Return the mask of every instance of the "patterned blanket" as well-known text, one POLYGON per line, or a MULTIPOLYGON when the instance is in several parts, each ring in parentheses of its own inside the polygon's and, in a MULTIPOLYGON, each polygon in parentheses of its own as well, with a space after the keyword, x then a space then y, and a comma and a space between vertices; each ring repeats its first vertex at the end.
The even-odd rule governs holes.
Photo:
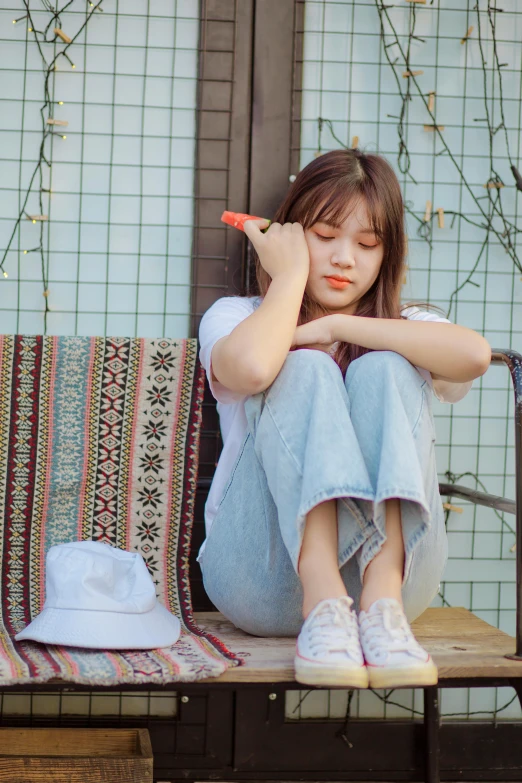
POLYGON ((188 562, 195 497, 204 374, 197 358, 196 339, 141 339, 37 336, 0 336, 0 686, 58 680, 95 685, 188 682, 218 675, 241 662, 216 639, 200 630, 193 621, 188 573, 188 562), (105 652, 14 641, 13 637, 42 609, 44 601, 46 551, 54 544, 87 539, 103 541, 119 548, 141 552, 156 585, 158 599, 182 620, 182 637, 173 647, 152 651, 105 652))

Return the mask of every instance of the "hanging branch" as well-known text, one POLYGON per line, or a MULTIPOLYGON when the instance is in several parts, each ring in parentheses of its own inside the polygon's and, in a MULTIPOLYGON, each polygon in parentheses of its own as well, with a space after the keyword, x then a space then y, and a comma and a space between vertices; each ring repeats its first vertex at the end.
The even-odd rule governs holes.
MULTIPOLYGON (((480 229, 486 230, 486 235, 475 263, 465 280, 451 293, 448 310, 448 318, 458 292, 468 284, 481 287, 472 279, 490 239, 490 232, 494 233, 511 257, 520 272, 522 268, 511 239, 511 234, 522 231, 505 218, 502 207, 500 187, 487 187, 487 196, 475 197, 463 173, 451 152, 437 124, 433 111, 433 102, 427 101, 418 84, 410 63, 410 47, 413 39, 424 41, 415 34, 416 8, 412 5, 410 17, 411 22, 406 53, 402 50, 397 32, 390 19, 387 6, 376 0, 381 22, 381 37, 388 62, 393 67, 399 58, 391 62, 388 51, 391 46, 398 45, 408 72, 407 87, 414 83, 433 122, 434 131, 438 134, 444 148, 438 155, 447 152, 458 171, 462 181, 486 220, 486 224, 477 222, 462 213, 450 210, 446 211, 446 215, 453 215, 452 227, 457 216, 480 229), (390 44, 385 44, 383 13, 385 14, 394 35, 394 41, 390 44), (493 211, 502 221, 504 228, 502 235, 493 227, 491 214, 493 211), (490 213, 486 214, 478 202, 486 197, 489 201, 490 213)), ((486 186, 503 184, 500 176, 493 166, 493 139, 498 130, 504 129, 508 157, 511 169, 515 178, 517 189, 522 189, 522 179, 512 160, 504 112, 501 68, 507 64, 499 62, 493 12, 501 10, 493 8, 488 0, 487 12, 491 28, 494 58, 499 82, 501 122, 497 128, 493 129, 488 106, 487 73, 482 41, 480 10, 477 2, 475 8, 477 15, 477 28, 484 80, 484 98, 489 139, 490 175, 486 186)), ((404 94, 396 70, 392 68, 402 100, 402 107, 398 127, 399 143, 398 164, 402 173, 406 174, 416 183, 410 172, 411 160, 404 138, 403 120, 407 101, 411 99, 408 88, 404 94)), ((431 245, 431 226, 436 214, 426 213, 423 220, 417 216, 406 201, 406 209, 419 223, 418 235, 431 245)), ((450 483, 455 483, 464 475, 472 475, 485 492, 485 487, 476 475, 468 472, 457 476, 447 470, 446 475, 450 483)), ((494 513, 511 534, 516 533, 496 509, 494 513)), ((465 43, 474 28, 469 28, 461 43, 465 43)), ((450 513, 446 511, 446 522, 450 513)))
MULTIPOLYGON (((412 181, 417 184, 410 172, 411 160, 404 137, 403 121, 407 102, 411 97, 409 87, 413 83, 433 123, 429 128, 436 132, 444 148, 437 155, 448 154, 459 174, 462 183, 473 199, 485 222, 477 222, 457 211, 446 211, 454 217, 458 216, 486 232, 485 245, 489 242, 490 233, 494 234, 511 258, 517 269, 522 272, 522 266, 512 240, 512 235, 522 231, 516 225, 507 219, 503 212, 501 200, 501 188, 504 184, 493 166, 493 138, 500 128, 504 128, 509 159, 517 189, 522 189, 522 179, 512 160, 509 148, 509 141, 504 116, 501 68, 507 63, 499 63, 494 21, 492 12, 500 10, 492 7, 489 1, 487 11, 491 27, 495 62, 500 88, 500 106, 502 121, 498 127, 493 129, 490 119, 487 103, 487 78, 486 63, 483 52, 480 19, 480 10, 477 2, 478 37, 484 76, 484 98, 486 106, 486 117, 489 133, 490 159, 490 176, 486 185, 488 195, 476 197, 445 140, 433 112, 433 102, 427 101, 420 87, 410 63, 411 40, 424 40, 415 35, 416 7, 412 5, 410 16, 410 26, 406 51, 402 48, 398 34, 390 18, 388 11, 389 6, 384 5, 381 0, 376 0, 381 26, 381 34, 385 55, 393 71, 402 100, 402 105, 398 127, 399 142, 398 165, 402 173, 409 176, 412 181), (397 46, 408 71, 407 88, 404 94, 394 65, 398 62, 399 56, 392 62, 388 51, 391 46, 397 46), (384 16, 387 21, 395 39, 390 43, 385 43, 384 16), (495 215, 502 221, 504 231, 497 230, 492 222, 495 215), (490 212, 486 213, 479 201, 488 198, 490 212)), ((434 215, 427 221, 419 218, 408 206, 407 211, 419 224, 417 234, 431 245, 431 227, 434 215)), ((467 279, 452 293, 447 314, 449 318, 454 298, 460 289, 468 283, 479 285, 471 281, 471 276, 476 269, 485 246, 483 246, 476 264, 467 279)), ((469 39, 470 28, 462 43, 469 39)))
POLYGON ((66 122, 54 118, 53 104, 63 105, 63 101, 51 101, 50 82, 51 76, 57 69, 57 60, 64 56, 74 70, 75 66, 69 56, 68 51, 89 22, 94 12, 101 11, 101 0, 96 3, 88 2, 90 8, 87 12, 85 20, 73 37, 69 37, 62 29, 61 15, 75 0, 70 0, 60 9, 54 8, 48 0, 43 0, 44 7, 51 15, 44 31, 37 30, 34 25, 28 0, 22 0, 26 11, 25 15, 12 21, 16 24, 23 20, 28 20, 28 32, 32 34, 42 60, 44 77, 44 102, 40 109, 42 138, 40 143, 38 159, 31 177, 16 221, 0 262, 0 270, 5 278, 9 277, 4 265, 21 222, 24 218, 31 219, 33 223, 40 223, 39 243, 34 247, 20 251, 24 255, 35 252, 40 254, 44 304, 44 333, 47 333, 47 316, 50 311, 48 281, 44 253, 44 223, 48 222, 44 207, 44 194, 48 194, 46 200, 50 201, 51 187, 45 189, 43 178, 44 165, 51 169, 51 156, 46 154, 46 143, 51 136, 58 136, 66 141, 66 134, 58 132, 53 128, 67 126, 66 122), (26 209, 37 176, 38 176, 39 212, 38 219, 28 214, 26 209), (44 47, 47 43, 56 46, 57 38, 66 45, 48 62, 45 56, 44 47))

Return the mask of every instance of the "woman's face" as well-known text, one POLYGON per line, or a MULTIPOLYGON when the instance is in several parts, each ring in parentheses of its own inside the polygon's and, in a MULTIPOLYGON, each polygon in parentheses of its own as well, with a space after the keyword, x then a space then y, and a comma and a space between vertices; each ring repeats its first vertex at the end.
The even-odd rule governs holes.
POLYGON ((366 205, 362 200, 338 229, 319 222, 304 231, 309 250, 310 260, 310 269, 306 290, 311 299, 321 304, 330 311, 352 314, 356 311, 357 303, 370 288, 378 277, 384 253, 382 242, 371 230, 366 205), (350 282, 337 282, 330 277, 344 278, 350 282))

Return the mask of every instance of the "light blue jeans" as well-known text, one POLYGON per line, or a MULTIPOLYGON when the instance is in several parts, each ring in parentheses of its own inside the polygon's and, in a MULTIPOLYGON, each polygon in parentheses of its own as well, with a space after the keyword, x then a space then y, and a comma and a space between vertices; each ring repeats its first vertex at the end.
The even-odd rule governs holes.
POLYGON ((373 351, 350 363, 345 378, 332 358, 320 350, 302 349, 290 352, 278 376, 267 390, 246 399, 245 407, 249 428, 206 542, 200 561, 206 593, 217 608, 240 629, 257 636, 295 636, 301 629, 303 592, 297 570, 307 513, 318 504, 336 498, 338 525, 338 564, 346 589, 358 608, 364 570, 385 542, 385 499, 400 498, 405 555, 403 602, 410 622, 427 608, 436 594, 447 559, 447 541, 435 459, 435 440, 431 388, 409 361, 395 351, 373 351))

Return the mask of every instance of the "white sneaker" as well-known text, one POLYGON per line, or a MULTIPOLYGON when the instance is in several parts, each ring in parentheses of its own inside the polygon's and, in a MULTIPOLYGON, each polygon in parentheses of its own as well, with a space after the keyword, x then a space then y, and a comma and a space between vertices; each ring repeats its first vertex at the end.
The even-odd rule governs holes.
POLYGON ((356 613, 351 609, 353 601, 347 596, 334 599, 325 599, 319 602, 305 620, 297 640, 295 662, 295 675, 298 682, 312 685, 339 686, 362 688, 368 687, 368 676, 359 640, 359 632, 356 613))
POLYGON ((429 653, 420 646, 413 635, 401 605, 396 599, 383 598, 374 602, 367 612, 360 611, 359 616, 360 639, 368 671, 370 688, 384 688, 404 686, 424 686, 437 684, 438 678, 437 669, 429 653))

